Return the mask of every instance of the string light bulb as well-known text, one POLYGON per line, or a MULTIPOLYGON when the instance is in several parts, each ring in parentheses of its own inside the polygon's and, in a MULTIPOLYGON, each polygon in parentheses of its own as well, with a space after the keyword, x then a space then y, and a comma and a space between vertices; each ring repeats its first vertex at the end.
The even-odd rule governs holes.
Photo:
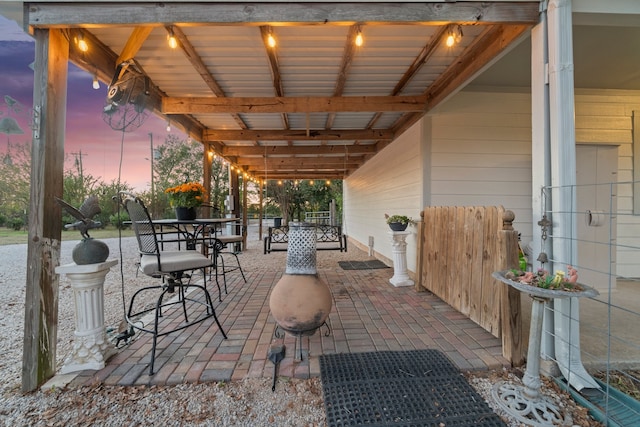
POLYGON ((171 132, 171 127, 170 122, 171 121, 167 120, 166 130, 167 132, 171 132))
POLYGON ((100 87, 99 81, 97 75, 94 74, 93 79, 92 85, 93 89, 97 90, 101 88, 100 87))
POLYGON ((276 41, 272 33, 270 32, 268 35, 267 40, 267 44, 268 42, 269 47, 274 48, 276 45, 276 41))
POLYGON ((455 29, 450 29, 448 33, 448 35, 446 39, 446 45, 447 47, 451 47, 455 44, 460 42, 463 35, 462 30, 460 25, 457 25, 455 29))
POLYGON ((178 43, 173 31, 173 29, 171 28, 167 37, 168 41, 168 43, 171 49, 176 49, 178 45, 178 43))
POLYGON ((359 47, 361 47, 363 44, 363 36, 361 31, 358 31, 358 32, 355 39, 355 45, 359 47))
POLYGON ((87 52, 89 49, 87 42, 84 39, 83 35, 81 33, 77 35, 76 39, 76 43, 79 49, 83 52, 87 52))
POLYGON ((448 47, 452 47, 454 43, 454 37, 452 33, 449 33, 449 34, 446 39, 446 46, 448 47))

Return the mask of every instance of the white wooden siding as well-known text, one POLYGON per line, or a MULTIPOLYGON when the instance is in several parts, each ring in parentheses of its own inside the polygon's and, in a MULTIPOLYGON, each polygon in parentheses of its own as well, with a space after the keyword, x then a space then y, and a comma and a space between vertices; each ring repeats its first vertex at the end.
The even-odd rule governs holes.
MULTIPOLYGON (((430 126, 415 125, 345 181, 345 209, 347 213, 349 234, 366 247, 369 235, 374 237, 374 250, 391 259, 391 250, 383 213, 401 213, 417 218, 424 200, 430 200, 432 205, 502 205, 516 214, 515 228, 522 233, 523 244, 540 237, 539 227, 531 224, 531 95, 526 93, 484 92, 462 92, 454 96, 429 116, 430 126), (431 192, 422 199, 420 193, 429 179, 431 192)), ((640 92, 616 90, 576 90, 576 144, 618 144, 618 224, 617 275, 640 278, 640 253, 623 245, 640 246, 640 217, 632 215, 632 187, 630 183, 633 179, 632 112, 640 109, 640 92)), ((409 269, 415 272, 415 257, 413 251, 408 258, 409 269)), ((409 249, 414 251, 415 235, 409 241, 409 249)))
MULTIPOLYGON (((384 214, 401 214, 419 220, 422 207, 423 176, 421 142, 422 138, 422 122, 418 122, 391 144, 375 156, 345 181, 343 186, 345 218, 345 233, 362 244, 366 248, 371 235, 374 240, 374 250, 388 260, 392 260, 390 229, 386 223, 384 214)), ((407 267, 412 272, 416 272, 417 244, 417 227, 409 227, 407 230, 413 233, 407 238, 407 267)))
MULTIPOLYGON (((610 90, 593 90, 576 90, 576 144, 607 144, 618 145, 618 176, 617 197, 617 231, 616 272, 619 276, 632 277, 640 277, 640 251, 629 248, 629 246, 640 247, 640 217, 633 214, 633 196, 631 183, 634 179, 633 164, 633 154, 632 114, 634 110, 640 110, 640 92, 636 91, 610 90)), ((636 181, 640 174, 636 173, 636 181)))
POLYGON ((433 133, 432 194, 432 205, 502 205, 506 209, 514 211, 516 218, 514 226, 522 235, 523 244, 532 240, 531 215, 531 103, 529 94, 513 93, 461 92, 440 108, 432 118, 433 133))

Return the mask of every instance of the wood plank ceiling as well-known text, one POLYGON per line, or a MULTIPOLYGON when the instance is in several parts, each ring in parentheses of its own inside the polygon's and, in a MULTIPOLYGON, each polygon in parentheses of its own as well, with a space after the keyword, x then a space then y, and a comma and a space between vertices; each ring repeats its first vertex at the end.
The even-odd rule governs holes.
POLYGON ((539 1, 440 2, 415 3, 224 3, 72 2, 68 3, 26 2, 27 23, 33 28, 56 28, 76 42, 80 36, 88 42, 89 50, 83 53, 75 42, 70 44, 72 62, 110 83, 118 64, 133 59, 150 81, 152 100, 149 107, 186 131, 190 136, 257 179, 342 179, 351 174, 439 103, 460 88, 538 22, 539 1), (175 36, 178 46, 172 50, 167 43, 169 33, 175 36), (452 47, 445 44, 450 33, 458 36, 452 47), (361 47, 354 42, 359 32, 364 39, 361 47), (269 46, 269 34, 275 39, 275 47, 269 46))

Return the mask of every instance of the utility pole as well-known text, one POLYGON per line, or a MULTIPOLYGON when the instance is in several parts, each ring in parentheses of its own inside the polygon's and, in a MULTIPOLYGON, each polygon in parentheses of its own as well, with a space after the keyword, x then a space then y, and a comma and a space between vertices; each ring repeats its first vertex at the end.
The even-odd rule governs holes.
POLYGON ((78 171, 80 179, 81 189, 83 196, 86 196, 84 184, 83 161, 83 156, 87 156, 87 154, 82 152, 80 149, 79 152, 75 152, 69 153, 75 157, 75 162, 76 170, 78 171))
POLYGON ((151 179, 150 183, 151 187, 151 210, 153 218, 155 218, 156 205, 155 200, 154 177, 154 156, 153 137, 153 133, 149 133, 150 141, 150 157, 151 175, 151 179))

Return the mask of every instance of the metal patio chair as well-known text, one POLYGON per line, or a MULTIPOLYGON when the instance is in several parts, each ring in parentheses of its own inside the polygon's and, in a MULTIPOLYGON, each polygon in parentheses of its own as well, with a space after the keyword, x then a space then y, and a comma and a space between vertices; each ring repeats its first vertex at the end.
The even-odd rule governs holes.
POLYGON ((136 291, 131 297, 126 315, 126 319, 129 325, 137 330, 153 334, 153 341, 149 374, 153 376, 156 349, 158 337, 179 331, 213 317, 220 331, 226 340, 227 336, 216 315, 210 295, 206 287, 206 268, 213 268, 214 264, 210 258, 194 250, 165 251, 160 248, 154 225, 142 200, 128 192, 120 192, 120 201, 129 215, 138 244, 140 253, 139 270, 149 276, 161 279, 163 284, 144 287, 136 291), (174 323, 169 320, 162 322, 171 324, 160 329, 160 319, 170 306, 182 306, 184 322, 174 323), (204 310, 193 320, 189 320, 189 314, 187 308, 187 301, 194 307, 204 306, 204 310), (136 304, 136 298, 152 292, 156 299, 154 304, 150 308, 146 301, 136 304), (191 276, 186 272, 203 271, 203 285, 190 283, 191 276), (146 326, 142 316, 153 313, 153 325, 146 326), (201 299, 196 299, 191 295, 199 291, 202 295, 201 299), (177 291, 177 295, 173 298, 168 297, 177 291), (191 293, 185 292, 192 289, 191 293))

